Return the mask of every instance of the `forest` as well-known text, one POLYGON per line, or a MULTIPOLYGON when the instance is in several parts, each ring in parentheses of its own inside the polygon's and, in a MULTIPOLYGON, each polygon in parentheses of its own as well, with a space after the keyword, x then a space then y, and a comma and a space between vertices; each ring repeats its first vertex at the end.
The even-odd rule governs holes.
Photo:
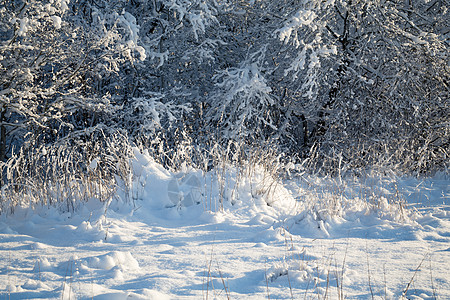
POLYGON ((450 216, 450 4, 444 0, 0 0, 0 297, 7 299, 414 299, 444 299, 450 297, 449 261, 450 216))
POLYGON ((277 165, 301 164, 307 172, 358 172, 370 168, 416 175, 432 174, 449 167, 450 118, 449 83, 449 14, 447 0, 417 1, 294 0, 290 1, 128 0, 87 0, 11 1, 3 0, 0 9, 0 158, 2 170, 2 212, 6 209, 5 197, 26 193, 46 194, 44 202, 61 200, 69 183, 92 181, 105 186, 103 190, 111 190, 119 178, 126 181, 130 146, 138 146, 151 152, 151 156, 166 167, 177 169, 184 163, 207 171, 224 160, 232 164, 246 164, 256 159, 269 168, 276 161, 277 165), (88 165, 95 160, 99 166, 92 171, 88 165))

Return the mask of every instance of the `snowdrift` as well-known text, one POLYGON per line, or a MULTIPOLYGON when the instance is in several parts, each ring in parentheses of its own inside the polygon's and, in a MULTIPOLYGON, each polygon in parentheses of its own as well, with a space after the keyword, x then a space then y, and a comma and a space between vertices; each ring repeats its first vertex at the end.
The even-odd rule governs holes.
POLYGON ((450 279, 447 274, 450 264, 449 177, 445 174, 422 180, 407 178, 322 178, 304 175, 282 180, 268 176, 268 172, 258 167, 248 173, 230 165, 207 172, 186 167, 177 172, 164 169, 145 152, 134 149, 132 188, 118 187, 117 193, 106 204, 94 199, 79 205, 75 211, 61 211, 61 207, 48 206, 35 208, 18 207, 13 215, 0 215, 0 294, 11 299, 200 299, 293 299, 301 298, 338 299, 396 299, 404 297, 411 299, 450 298, 450 279))

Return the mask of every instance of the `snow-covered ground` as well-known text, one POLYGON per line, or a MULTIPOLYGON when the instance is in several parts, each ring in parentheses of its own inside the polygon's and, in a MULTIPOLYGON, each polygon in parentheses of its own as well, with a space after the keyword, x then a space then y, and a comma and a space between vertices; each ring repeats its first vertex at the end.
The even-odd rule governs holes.
POLYGON ((290 299, 400 299, 405 292, 407 299, 450 299, 450 181, 447 174, 424 180, 412 179, 336 179, 299 176, 282 184, 274 181, 262 171, 251 177, 239 176, 231 169, 203 174, 195 169, 173 174, 156 164, 147 155, 136 152, 133 189, 121 192, 106 206, 93 200, 80 205, 76 211, 61 213, 62 208, 16 208, 14 215, 0 215, 0 299, 290 299))

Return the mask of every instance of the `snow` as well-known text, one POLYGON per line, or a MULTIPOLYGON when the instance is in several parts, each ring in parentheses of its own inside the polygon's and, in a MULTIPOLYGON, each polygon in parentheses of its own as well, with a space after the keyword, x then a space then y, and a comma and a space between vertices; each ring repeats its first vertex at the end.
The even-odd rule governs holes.
POLYGON ((51 16, 51 18, 56 29, 60 29, 61 28, 61 24, 62 22, 61 17, 54 15, 55 16, 51 16))
POLYGON ((69 0, 56 0, 55 3, 55 4, 60 6, 62 14, 63 13, 65 13, 69 8, 68 6, 69 0))
MULTIPOLYGON (((279 32, 279 36, 280 40, 287 44, 291 39, 293 32, 304 26, 311 26, 312 22, 318 17, 312 10, 306 10, 300 9, 294 17, 291 18, 283 28, 279 32)), ((297 38, 296 33, 294 33, 294 42, 298 48, 299 44, 297 38)))
POLYGON ((28 31, 30 26, 29 25, 29 19, 27 17, 23 17, 25 18, 20 19, 20 26, 18 32, 17 30, 17 35, 20 36, 26 36, 27 31, 28 31))
POLYGON ((450 203, 449 175, 441 174, 429 179, 400 178, 392 179, 370 177, 338 180, 303 175, 283 182, 272 181, 258 168, 252 178, 239 177, 233 167, 205 174, 200 171, 186 168, 179 173, 166 170, 151 159, 148 154, 135 149, 134 172, 134 185, 130 194, 121 189, 108 206, 95 200, 84 203, 76 212, 64 212, 59 207, 16 208, 14 214, 0 215, 0 296, 9 299, 180 299, 340 299, 401 299, 406 289, 407 299, 450 299, 450 203), (190 194, 193 189, 201 204, 185 203, 183 198, 176 204, 170 193, 190 194), (402 199, 403 205, 394 202, 397 198, 402 199))
POLYGON ((94 158, 91 162, 88 167, 89 167, 90 170, 94 171, 97 167, 98 166, 99 160, 98 158, 94 158))
POLYGON ((139 24, 138 26, 136 22, 137 22, 135 17, 129 13, 124 11, 123 15, 119 16, 117 21, 125 28, 128 34, 128 39, 126 43, 128 48, 134 50, 139 53, 139 57, 142 62, 147 58, 145 49, 141 46, 138 46, 139 32, 139 24))

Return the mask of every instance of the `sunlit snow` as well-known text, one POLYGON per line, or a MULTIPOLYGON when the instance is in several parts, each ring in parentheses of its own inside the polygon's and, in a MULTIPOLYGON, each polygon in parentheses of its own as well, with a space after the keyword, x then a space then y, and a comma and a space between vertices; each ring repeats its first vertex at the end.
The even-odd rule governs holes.
POLYGON ((16 208, 15 213, 0 216, 0 294, 5 299, 286 299, 372 299, 400 299, 404 292, 407 299, 445 299, 450 297, 450 260, 449 181, 446 175, 420 181, 409 178, 399 179, 393 184, 367 179, 364 184, 347 179, 344 190, 338 191, 331 178, 299 177, 282 182, 267 182, 262 172, 237 184, 234 170, 230 167, 224 174, 227 185, 222 189, 213 171, 207 174, 189 168, 179 173, 170 172, 154 162, 149 156, 136 151, 133 164, 135 180, 130 199, 126 191, 119 191, 108 207, 92 199, 72 213, 57 207, 41 207, 34 210, 16 208), (402 196, 407 202, 401 207, 392 200, 402 196), (263 192, 264 184, 270 184, 272 188, 263 192), (178 193, 179 203, 174 200, 173 193, 178 193), (188 200, 182 197, 194 191, 188 200))

